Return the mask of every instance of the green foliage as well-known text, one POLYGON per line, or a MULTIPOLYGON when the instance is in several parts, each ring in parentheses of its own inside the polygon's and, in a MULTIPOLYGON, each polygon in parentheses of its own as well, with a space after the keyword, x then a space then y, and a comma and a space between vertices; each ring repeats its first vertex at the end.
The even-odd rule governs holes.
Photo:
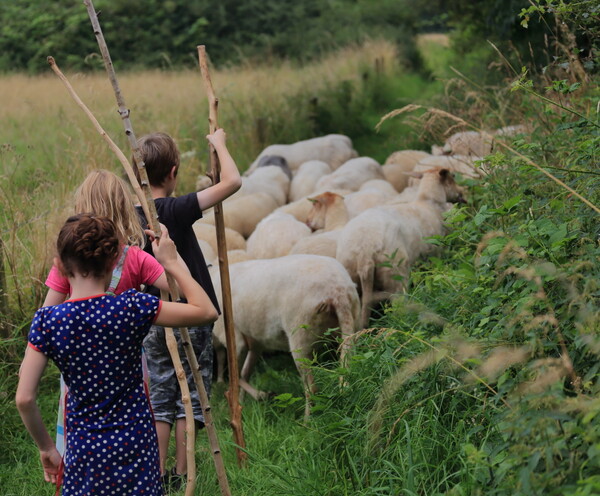
MULTIPOLYGON (((279 0, 248 0, 241 2, 230 0, 172 0, 164 2, 156 0, 134 1, 97 0, 94 4, 116 68, 148 68, 197 67, 196 45, 204 44, 216 64, 251 62, 279 59, 309 60, 339 47, 362 42, 366 39, 376 37, 394 40, 398 45, 401 58, 407 65, 419 68, 421 61, 412 36, 420 29, 439 25, 439 1, 416 7, 409 0, 395 1, 386 0, 370 1, 337 0, 332 2, 279 0)), ((61 0, 48 4, 42 1, 16 0, 0 4, 0 70, 38 72, 46 69, 46 56, 53 55, 62 68, 74 70, 88 70, 102 67, 86 8, 80 3, 61 0)))

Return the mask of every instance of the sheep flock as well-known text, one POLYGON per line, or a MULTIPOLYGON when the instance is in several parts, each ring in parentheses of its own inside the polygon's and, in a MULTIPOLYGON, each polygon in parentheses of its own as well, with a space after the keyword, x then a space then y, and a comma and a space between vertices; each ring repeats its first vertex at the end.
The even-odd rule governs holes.
MULTIPOLYGON (((487 174, 481 159, 493 151, 494 137, 524 132, 518 125, 490 133, 460 132, 449 137, 443 146, 432 146, 432 152, 405 150, 395 152, 382 164, 369 157, 359 157, 348 136, 333 134, 289 144, 271 145, 264 149, 243 175, 241 189, 222 204, 226 232, 236 345, 239 359, 244 358, 239 385, 256 399, 266 395, 248 384, 252 368, 262 351, 286 351, 292 354, 301 377, 307 397, 305 415, 309 414, 309 395, 314 392, 314 380, 303 359, 311 359, 329 329, 338 329, 342 340, 340 355, 342 362, 349 350, 352 335, 367 326, 374 306, 408 290, 411 266, 417 259, 428 256, 437 249, 427 238, 445 233, 443 214, 456 203, 465 202, 463 188, 456 183, 455 176, 477 179, 487 174)), ((193 227, 208 263, 217 294, 221 295, 213 212, 209 211, 193 227)), ((226 341, 222 317, 215 324, 213 339, 217 353, 218 379, 222 380, 226 341)), ((205 177, 199 177, 198 188, 208 183, 205 177)))

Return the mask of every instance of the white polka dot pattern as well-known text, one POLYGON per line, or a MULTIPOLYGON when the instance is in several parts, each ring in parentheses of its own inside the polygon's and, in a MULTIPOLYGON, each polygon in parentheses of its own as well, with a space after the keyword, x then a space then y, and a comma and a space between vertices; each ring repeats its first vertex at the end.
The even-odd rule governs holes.
POLYGON ((60 369, 69 388, 67 402, 65 468, 62 496, 107 495, 132 495, 155 496, 163 494, 160 479, 157 438, 151 411, 144 387, 141 364, 141 348, 143 339, 155 318, 159 307, 159 299, 131 289, 119 295, 104 295, 87 299, 67 301, 63 304, 38 310, 32 323, 29 340, 37 349, 50 357, 60 369))

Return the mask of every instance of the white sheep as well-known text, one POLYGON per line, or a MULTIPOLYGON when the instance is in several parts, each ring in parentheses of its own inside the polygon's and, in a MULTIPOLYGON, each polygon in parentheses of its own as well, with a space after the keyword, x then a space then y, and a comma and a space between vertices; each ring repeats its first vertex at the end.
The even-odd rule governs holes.
POLYGON ((217 259, 217 251, 213 249, 209 242, 198 238, 198 243, 203 256, 207 264, 212 263, 217 259))
MULTIPOLYGON (((196 237, 199 241, 201 240, 209 244, 213 252, 217 254, 218 250, 216 232, 215 226, 210 224, 204 223, 197 221, 192 226, 196 237)), ((246 241, 242 235, 232 229, 225 227, 225 235, 226 245, 228 250, 242 249, 246 249, 246 241)))
POLYGON ((302 164, 293 178, 290 187, 289 198, 292 203, 311 194, 315 189, 316 184, 320 178, 332 172, 332 168, 325 162, 317 160, 312 160, 302 164))
MULTIPOLYGON (((277 208, 277 203, 271 195, 261 192, 243 196, 227 202, 223 204, 223 215, 225 227, 228 227, 236 231, 246 238, 253 232, 257 224, 265 217, 277 208)), ((214 216, 214 212, 211 211, 197 223, 214 225, 215 221, 214 216)))
POLYGON ((282 206, 277 208, 274 212, 290 214, 299 221, 305 223, 307 219, 308 214, 313 206, 306 196, 305 197, 282 206))
POLYGON ((430 154, 424 151, 416 150, 401 150, 391 153, 387 158, 384 163, 384 165, 395 164, 405 165, 409 167, 414 165, 424 158, 430 155, 430 154))
MULTIPOLYGON (((416 165, 412 171, 421 173, 432 168, 437 167, 446 168, 453 172, 458 173, 468 178, 477 179, 486 173, 485 169, 475 164, 476 157, 470 156, 429 156, 420 161, 416 165)), ((409 177, 408 186, 417 186, 418 180, 413 177, 409 177)))
POLYGON ((444 232, 442 214, 448 201, 462 201, 462 195, 451 174, 447 169, 433 169, 424 174, 419 185, 418 196, 413 202, 373 208, 350 220, 340 233, 337 246, 336 257, 344 266, 354 281, 359 284, 362 299, 361 316, 361 324, 367 326, 370 313, 370 306, 375 302, 407 289, 410 267, 413 261, 428 250, 429 246, 423 238, 444 232))
POLYGON ((278 207, 287 203, 291 181, 287 174, 278 166, 274 165, 260 166, 249 176, 242 177, 242 186, 236 193, 228 198, 224 203, 227 204, 243 196, 261 192, 266 193, 274 198, 278 207))
POLYGON ((358 191, 375 190, 379 192, 385 196, 393 196, 397 194, 397 191, 391 183, 385 179, 374 179, 367 181, 361 185, 358 191))
POLYGON ((247 241, 247 252, 251 259, 268 259, 280 257, 288 254, 294 245, 301 239, 307 237, 311 234, 311 229, 305 224, 295 219, 292 215, 279 212, 273 212, 259 222, 254 231, 249 237, 247 241))
POLYGON ((234 264, 252 259, 248 254, 247 250, 239 249, 234 250, 228 250, 228 264, 232 265, 234 264))
MULTIPOLYGON (((339 327, 342 338, 346 338, 356 332, 360 305, 356 287, 341 264, 332 258, 309 255, 290 255, 270 260, 251 260, 230 266, 231 291, 233 304, 233 319, 238 355, 248 345, 248 353, 241 371, 240 385, 256 398, 262 394, 249 386, 248 381, 252 367, 262 350, 287 351, 291 352, 302 380, 307 398, 305 416, 310 412, 309 395, 315 392, 314 381, 311 371, 303 365, 302 360, 311 360, 319 345, 323 343, 326 330, 339 327)), ((217 351, 226 346, 224 325, 222 317, 215 323, 213 338, 217 351)), ((216 288, 220 286, 218 271, 210 270, 216 288)), ((218 358, 224 355, 219 351, 218 358)))
POLYGON ((406 173, 411 172, 419 161, 432 155, 425 152, 414 150, 404 150, 395 152, 388 157, 382 168, 385 178, 389 182, 393 185, 397 192, 401 192, 409 185, 409 177, 406 173))
POLYGON ((458 155, 467 156, 484 157, 492 152, 493 144, 493 138, 489 133, 472 131, 456 132, 447 139, 443 147, 443 151, 445 155, 458 155))
POLYGON ((324 176, 317 182, 314 193, 317 194, 335 189, 346 189, 352 191, 357 191, 363 183, 373 179, 385 179, 382 168, 378 162, 369 157, 357 157, 346 162, 330 174, 324 176))
POLYGON ((278 155, 284 157, 293 173, 304 163, 310 160, 319 160, 325 162, 335 169, 348 160, 358 155, 353 148, 351 139, 347 136, 336 134, 331 134, 324 136, 305 140, 290 144, 276 144, 266 147, 258 156, 249 168, 246 174, 250 174, 257 168, 261 158, 266 155, 278 155))
POLYGON ((348 212, 344 204, 344 198, 340 195, 330 192, 325 192, 311 199, 313 205, 307 217, 306 224, 313 230, 319 232, 299 240, 294 246, 289 254, 312 254, 333 257, 334 259, 337 248, 337 239, 340 229, 349 221, 348 212))

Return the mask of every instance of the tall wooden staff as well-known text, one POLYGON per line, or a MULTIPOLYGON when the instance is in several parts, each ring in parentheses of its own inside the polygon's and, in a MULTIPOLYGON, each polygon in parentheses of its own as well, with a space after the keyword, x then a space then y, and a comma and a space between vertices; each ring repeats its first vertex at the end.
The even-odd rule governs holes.
MULTIPOLYGON (((228 260, 222 204, 218 203, 214 207, 214 212, 222 295, 224 323, 226 338, 229 378, 229 390, 225 393, 229 406, 231 419, 230 424, 233 431, 238 462, 240 466, 244 465, 246 458, 242 419, 242 408, 239 402, 239 370, 237 358, 236 342, 233 324, 233 313, 228 265, 228 260)), ((198 48, 199 63, 207 94, 209 106, 209 131, 213 134, 218 128, 217 112, 218 108, 218 100, 215 95, 208 68, 205 46, 201 44, 198 48)), ((220 163, 215 148, 210 146, 211 179, 214 185, 220 181, 220 163)))
MULTIPOLYGON (((116 78, 116 74, 109 53, 96 13, 91 0, 84 0, 105 65, 110 80, 114 91, 122 120, 137 164, 142 186, 151 216, 148 219, 155 233, 160 236, 160 226, 145 167, 129 117, 130 112, 126 105, 116 78)), ((230 490, 212 418, 212 414, 197 358, 193 349, 187 328, 180 328, 182 342, 194 379, 199 396, 204 416, 206 429, 212 450, 221 492, 225 496, 230 496, 230 490)), ((195 484, 195 461, 193 457, 194 443, 193 430, 187 430, 188 475, 186 495, 193 494, 195 484), (191 466, 189 454, 191 450, 192 455, 191 466), (194 474, 190 473, 190 466, 194 470, 194 474)), ((176 301, 180 298, 178 288, 173 278, 167 274, 170 292, 173 300, 176 301)), ((177 349, 175 349, 176 358, 174 364, 179 356, 177 349)))

